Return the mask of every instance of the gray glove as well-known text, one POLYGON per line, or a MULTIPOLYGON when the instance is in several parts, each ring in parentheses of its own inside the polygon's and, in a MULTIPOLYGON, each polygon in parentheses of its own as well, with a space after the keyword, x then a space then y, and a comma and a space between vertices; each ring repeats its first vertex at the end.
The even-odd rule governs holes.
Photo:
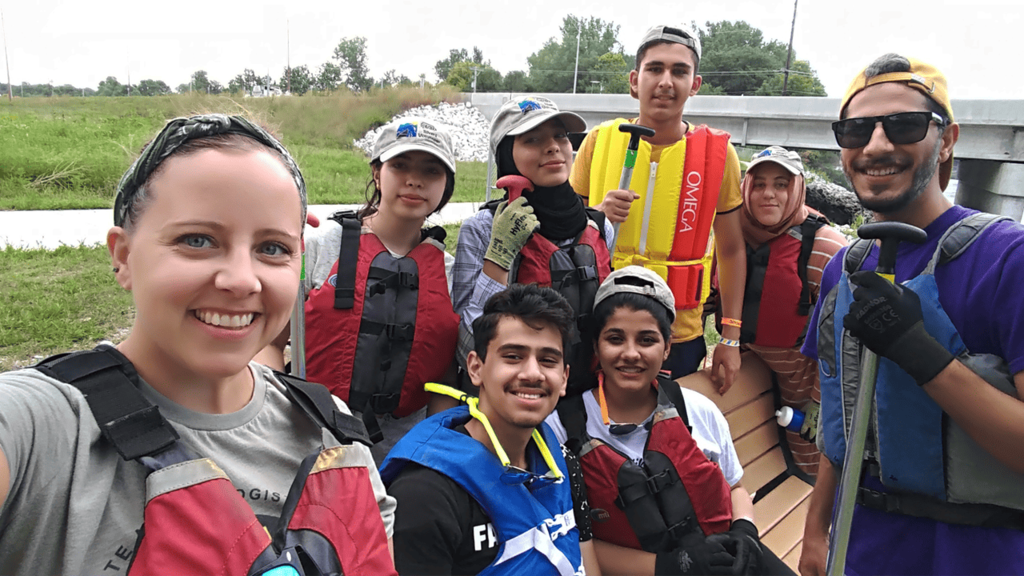
POLYGON ((532 234, 540 225, 532 207, 527 204, 526 198, 521 196, 511 203, 505 202, 499 204, 495 213, 492 226, 490 243, 486 252, 484 258, 496 264, 504 270, 509 270, 515 258, 527 242, 532 234))

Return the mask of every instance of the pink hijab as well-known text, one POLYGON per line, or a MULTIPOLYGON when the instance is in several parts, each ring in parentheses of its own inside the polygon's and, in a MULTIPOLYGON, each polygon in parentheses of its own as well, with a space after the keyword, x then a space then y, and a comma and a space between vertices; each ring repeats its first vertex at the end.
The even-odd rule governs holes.
POLYGON ((741 184, 741 189, 743 202, 741 224, 744 240, 752 246, 757 247, 769 241, 783 233, 791 227, 802 223, 811 212, 817 213, 804 204, 806 195, 805 182, 803 175, 791 175, 788 198, 783 209, 783 219, 778 223, 772 226, 766 226, 760 223, 754 216, 750 208, 754 173, 757 169, 756 165, 752 170, 748 170, 741 184))

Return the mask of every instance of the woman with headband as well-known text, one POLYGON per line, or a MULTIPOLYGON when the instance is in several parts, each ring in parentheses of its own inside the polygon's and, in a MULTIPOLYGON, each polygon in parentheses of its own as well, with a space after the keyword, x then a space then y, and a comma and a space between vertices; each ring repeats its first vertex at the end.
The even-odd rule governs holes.
POLYGON ((116 281, 134 295, 136 322, 123 343, 50 358, 31 368, 0 375, 0 574, 198 573, 251 574, 291 565, 293 573, 395 573, 389 548, 395 502, 385 494, 359 422, 322 387, 278 374, 250 360, 286 325, 298 290, 306 206, 305 184, 293 159, 273 136, 243 118, 215 114, 171 120, 145 148, 119 184, 108 242, 116 281))

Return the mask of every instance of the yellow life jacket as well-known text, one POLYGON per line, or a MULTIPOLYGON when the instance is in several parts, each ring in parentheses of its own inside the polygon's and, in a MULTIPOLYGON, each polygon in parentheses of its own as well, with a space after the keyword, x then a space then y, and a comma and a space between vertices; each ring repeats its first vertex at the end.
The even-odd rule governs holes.
MULTIPOLYGON (((641 197, 633 203, 628 217, 619 230, 613 258, 613 269, 634 264, 656 271, 667 282, 675 297, 677 311, 699 308, 709 295, 711 286, 711 267, 714 251, 712 226, 716 212, 730 135, 701 125, 687 133, 685 138, 661 151, 659 162, 651 162, 651 144, 641 140, 629 188, 641 197)), ((616 119, 599 125, 591 167, 589 197, 590 205, 600 204, 608 190, 618 189, 629 136, 617 129, 624 119, 616 119)))

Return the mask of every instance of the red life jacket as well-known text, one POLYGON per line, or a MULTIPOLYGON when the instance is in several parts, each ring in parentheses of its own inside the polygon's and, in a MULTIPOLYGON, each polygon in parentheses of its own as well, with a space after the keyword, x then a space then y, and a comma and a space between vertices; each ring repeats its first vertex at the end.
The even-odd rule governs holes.
POLYGON ((587 413, 582 396, 568 398, 559 404, 558 413, 567 434, 566 446, 579 457, 592 511, 594 537, 621 546, 657 553, 675 549, 683 539, 696 534, 702 537, 727 531, 732 521, 731 489, 718 465, 708 460, 691 435, 682 394, 676 381, 658 376, 659 407, 654 415, 644 452, 644 464, 639 466, 622 453, 588 434, 586 430, 587 413), (671 408, 661 407, 670 401, 671 408))
POLYGON ((228 576, 262 574, 277 566, 292 566, 300 576, 327 574, 396 574, 387 545, 387 538, 366 467, 353 467, 344 457, 353 441, 369 444, 359 419, 339 412, 325 387, 277 373, 290 398, 317 424, 325 428, 343 444, 309 456, 301 464, 273 533, 263 526, 224 473, 211 459, 199 457, 178 440, 177 432, 139 391, 135 367, 112 346, 102 345, 93 350, 51 357, 35 367, 42 373, 81 389, 104 436, 125 460, 135 460, 148 470, 144 521, 127 574, 222 574, 228 576))
MULTIPOLYGON (((560 247, 537 232, 533 234, 514 260, 509 272, 509 284, 528 284, 535 283, 543 287, 551 287, 565 297, 576 314, 578 331, 572 349, 566 357, 571 368, 567 391, 569 395, 580 393, 595 386, 592 340, 589 336, 589 317, 592 313, 597 289, 611 271, 611 259, 604 236, 604 215, 598 211, 587 208, 588 223, 572 242, 560 247)), ((483 208, 494 212, 502 199, 486 203, 483 208)))
POLYGON ((747 245, 747 272, 742 313, 741 343, 751 343, 763 346, 781 348, 792 348, 802 343, 813 304, 807 277, 807 264, 812 252, 817 230, 827 224, 827 220, 811 213, 802 223, 755 249, 747 245))
POLYGON ((328 281, 310 293, 305 305, 307 378, 325 385, 355 411, 360 411, 375 443, 383 439, 374 414, 393 414, 397 417, 407 416, 427 405, 428 397, 423 384, 441 379, 454 358, 460 317, 454 312, 445 274, 443 241, 445 233, 439 226, 423 232, 423 241, 404 257, 394 257, 373 233, 361 234, 361 225, 352 212, 332 215, 344 227, 339 259, 332 268, 328 281))

